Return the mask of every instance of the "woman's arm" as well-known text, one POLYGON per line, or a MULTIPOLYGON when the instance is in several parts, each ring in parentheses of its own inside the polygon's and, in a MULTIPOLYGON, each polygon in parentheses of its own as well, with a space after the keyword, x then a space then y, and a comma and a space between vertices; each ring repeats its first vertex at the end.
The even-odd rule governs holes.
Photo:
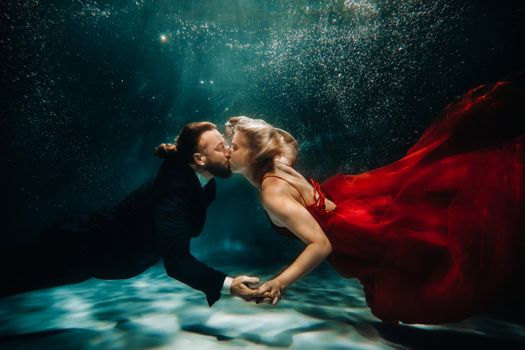
POLYGON ((279 179, 268 179, 265 187, 262 191, 262 199, 263 205, 273 219, 277 221, 291 231, 307 245, 303 251, 289 267, 272 280, 262 285, 259 289, 260 294, 266 293, 264 298, 271 298, 274 305, 280 298, 281 290, 286 288, 320 264, 331 252, 332 248, 330 242, 317 222, 307 209, 292 196, 289 191, 289 185, 285 184, 279 179))

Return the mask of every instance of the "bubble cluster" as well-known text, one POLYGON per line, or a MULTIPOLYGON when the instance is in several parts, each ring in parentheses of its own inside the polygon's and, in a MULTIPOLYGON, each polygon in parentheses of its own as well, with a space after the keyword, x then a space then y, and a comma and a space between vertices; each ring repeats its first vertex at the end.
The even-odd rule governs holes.
POLYGON ((399 158, 453 97, 495 75, 496 63, 505 61, 500 57, 521 58, 514 45, 523 12, 504 9, 494 15, 487 6, 467 1, 437 0, 400 0, 254 1, 234 0, 216 1, 198 0, 185 2, 142 0, 123 2, 88 0, 62 3, 25 0, 10 1, 0 20, 7 33, 0 40, 2 51, 0 70, 6 86, 0 125, 9 132, 4 139, 9 148, 6 161, 13 165, 12 176, 27 193, 41 193, 40 185, 27 176, 21 164, 37 164, 46 171, 40 176, 57 185, 48 192, 59 192, 69 184, 77 184, 77 194, 86 193, 84 202, 116 198, 142 179, 130 175, 129 167, 142 177, 156 168, 150 152, 157 143, 171 141, 184 123, 196 120, 210 120, 220 125, 231 115, 249 115, 262 118, 292 133, 301 144, 300 166, 315 177, 322 178, 338 171, 357 172, 369 169, 399 158))

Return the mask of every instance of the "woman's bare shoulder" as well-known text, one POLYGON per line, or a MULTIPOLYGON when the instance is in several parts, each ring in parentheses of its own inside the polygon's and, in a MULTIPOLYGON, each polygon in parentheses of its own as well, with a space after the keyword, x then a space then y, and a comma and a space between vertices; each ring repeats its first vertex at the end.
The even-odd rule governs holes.
POLYGON ((270 176, 265 178, 261 185, 261 198, 270 198, 274 196, 278 196, 285 193, 289 185, 286 181, 282 179, 277 177, 270 176))
POLYGON ((291 194, 290 188, 290 184, 284 180, 280 178, 274 177, 269 177, 264 180, 261 186, 261 197, 262 203, 265 208, 274 208, 274 209, 283 203, 295 199, 291 194))

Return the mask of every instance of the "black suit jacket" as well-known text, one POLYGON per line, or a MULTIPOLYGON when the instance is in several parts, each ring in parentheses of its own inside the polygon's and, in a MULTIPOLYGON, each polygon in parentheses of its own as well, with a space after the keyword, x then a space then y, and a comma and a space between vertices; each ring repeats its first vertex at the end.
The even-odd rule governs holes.
POLYGON ((163 162, 155 178, 148 181, 129 195, 114 208, 109 208, 103 225, 97 225, 96 233, 91 236, 88 263, 93 267, 93 277, 112 279, 133 277, 155 264, 162 256, 165 269, 169 276, 205 293, 210 306, 220 298, 220 293, 226 274, 210 267, 196 259, 190 252, 190 240, 201 233, 205 222, 207 207, 215 198, 215 182, 213 178, 203 189, 194 171, 189 165, 175 157, 163 162))
POLYGON ((165 161, 162 165, 155 181, 156 197, 153 213, 154 228, 159 246, 159 250, 164 260, 164 266, 168 275, 192 287, 205 293, 210 306, 220 298, 220 292, 226 275, 197 260, 190 252, 190 240, 201 233, 205 222, 207 208, 215 197, 215 179, 211 179, 203 190, 193 169, 188 165, 175 159, 165 161))

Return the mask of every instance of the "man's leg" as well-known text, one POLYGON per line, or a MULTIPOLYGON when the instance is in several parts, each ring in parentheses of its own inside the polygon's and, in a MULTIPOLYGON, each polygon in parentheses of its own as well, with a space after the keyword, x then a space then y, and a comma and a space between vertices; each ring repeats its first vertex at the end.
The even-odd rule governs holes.
POLYGON ((85 246, 82 235, 67 229, 56 227, 43 229, 37 241, 33 243, 11 248, 0 254, 0 297, 8 296, 40 289, 81 282, 91 277, 90 271, 86 267, 84 263, 84 252, 85 246))

